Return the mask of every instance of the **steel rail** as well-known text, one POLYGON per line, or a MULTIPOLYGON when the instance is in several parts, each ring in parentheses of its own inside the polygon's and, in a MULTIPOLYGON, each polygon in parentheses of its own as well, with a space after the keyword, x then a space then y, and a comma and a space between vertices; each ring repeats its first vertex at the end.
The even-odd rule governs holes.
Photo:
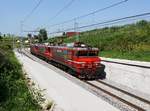
POLYGON ((114 63, 124 65, 133 66, 143 68, 150 69, 150 66, 139 65, 126 63, 120 62, 111 61, 107 60, 101 60, 104 62, 114 63))
POLYGON ((135 109, 139 111, 145 111, 145 109, 141 108, 141 107, 134 104, 116 95, 108 91, 103 88, 97 86, 87 81, 84 81, 85 83, 95 88, 96 89, 97 89, 113 97, 122 102, 135 109))
POLYGON ((146 103, 150 105, 150 101, 136 95, 126 91, 117 87, 107 83, 101 80, 95 80, 98 82, 105 85, 117 90, 131 96, 137 99, 146 103))

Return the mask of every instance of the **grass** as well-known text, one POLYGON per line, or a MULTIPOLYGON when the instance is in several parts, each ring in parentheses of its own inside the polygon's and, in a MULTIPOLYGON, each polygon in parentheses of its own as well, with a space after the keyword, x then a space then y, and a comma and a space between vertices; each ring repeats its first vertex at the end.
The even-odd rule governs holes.
POLYGON ((112 51, 108 50, 110 51, 101 51, 99 54, 99 56, 103 57, 112 58, 126 59, 131 60, 145 61, 150 62, 150 52, 129 52, 131 53, 127 52, 122 52, 124 53, 117 51, 112 51))

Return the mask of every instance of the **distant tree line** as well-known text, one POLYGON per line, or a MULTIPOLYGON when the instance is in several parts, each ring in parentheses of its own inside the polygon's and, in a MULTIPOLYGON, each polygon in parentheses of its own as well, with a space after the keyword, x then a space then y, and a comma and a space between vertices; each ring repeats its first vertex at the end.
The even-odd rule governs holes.
POLYGON ((33 35, 29 33, 28 35, 27 35, 29 39, 33 42, 33 40, 36 40, 34 39, 38 40, 39 43, 41 43, 47 40, 48 38, 47 32, 46 29, 40 29, 38 35, 35 35, 31 36, 33 35))

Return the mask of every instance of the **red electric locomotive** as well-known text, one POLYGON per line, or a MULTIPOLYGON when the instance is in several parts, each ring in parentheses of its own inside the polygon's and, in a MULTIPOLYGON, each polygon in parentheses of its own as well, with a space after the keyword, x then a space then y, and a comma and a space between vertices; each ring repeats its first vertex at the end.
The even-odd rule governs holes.
POLYGON ((35 44, 31 45, 30 50, 32 54, 42 57, 48 61, 50 61, 53 63, 58 64, 59 67, 60 65, 67 69, 71 74, 80 78, 85 78, 90 79, 99 78, 104 79, 106 76, 106 74, 104 70, 105 66, 101 64, 101 60, 98 55, 99 51, 98 48, 94 48, 84 44, 80 42, 75 42, 77 43, 71 43, 64 45, 47 45, 35 44))

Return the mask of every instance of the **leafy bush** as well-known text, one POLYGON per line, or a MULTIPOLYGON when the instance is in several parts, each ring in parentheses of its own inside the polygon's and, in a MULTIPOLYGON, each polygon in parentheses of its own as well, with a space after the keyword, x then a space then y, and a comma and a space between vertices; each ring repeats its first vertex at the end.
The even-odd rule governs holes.
POLYGON ((37 100, 34 99, 32 94, 30 92, 25 81, 26 81, 24 78, 21 66, 15 56, 12 50, 12 47, 9 45, 3 42, 0 42, 0 111, 36 111, 40 110, 40 106, 38 104, 37 100))

